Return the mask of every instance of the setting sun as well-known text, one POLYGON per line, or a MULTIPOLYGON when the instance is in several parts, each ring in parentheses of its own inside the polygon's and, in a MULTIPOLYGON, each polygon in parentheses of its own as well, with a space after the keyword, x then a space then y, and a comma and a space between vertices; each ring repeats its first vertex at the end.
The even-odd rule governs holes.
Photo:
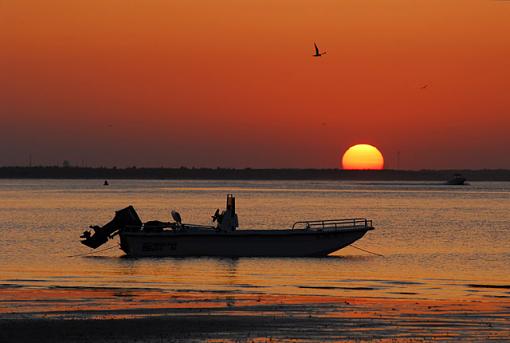
POLYGON ((382 153, 375 147, 371 145, 365 144, 358 144, 349 148, 344 154, 342 160, 342 168, 350 170, 379 170, 383 169, 384 163, 384 159, 382 153))

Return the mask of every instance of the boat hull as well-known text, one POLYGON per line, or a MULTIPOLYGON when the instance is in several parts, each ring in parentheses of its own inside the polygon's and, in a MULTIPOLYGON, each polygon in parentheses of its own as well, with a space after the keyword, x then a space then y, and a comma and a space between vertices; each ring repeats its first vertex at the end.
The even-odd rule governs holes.
POLYGON ((214 256, 219 257, 303 257, 326 256, 357 241, 368 231, 374 229, 370 227, 360 228, 324 230, 242 230, 231 232, 208 232, 192 233, 168 231, 162 232, 120 232, 121 248, 128 256, 139 257, 149 256, 158 257, 214 256))
POLYGON ((453 178, 455 179, 451 179, 446 182, 447 185, 465 185, 465 183, 466 179, 464 178, 453 178))

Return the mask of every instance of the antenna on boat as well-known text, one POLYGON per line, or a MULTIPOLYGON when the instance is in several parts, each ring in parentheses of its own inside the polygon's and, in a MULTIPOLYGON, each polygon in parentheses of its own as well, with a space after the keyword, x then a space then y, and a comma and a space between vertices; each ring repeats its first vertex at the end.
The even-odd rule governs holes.
POLYGON ((234 213, 235 215, 235 196, 234 198, 233 194, 227 194, 227 199, 226 210, 231 210, 233 215, 234 213))

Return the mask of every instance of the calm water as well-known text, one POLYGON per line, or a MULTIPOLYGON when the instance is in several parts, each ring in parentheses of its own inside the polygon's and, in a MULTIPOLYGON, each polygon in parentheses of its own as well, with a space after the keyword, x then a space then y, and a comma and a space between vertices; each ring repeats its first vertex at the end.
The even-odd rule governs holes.
MULTIPOLYGON (((103 187, 101 180, 0 180, 0 284, 7 286, 50 288, 55 286, 153 288, 171 292, 215 292, 283 294, 315 294, 319 295, 436 298, 510 297, 510 183, 473 182, 468 186, 458 187, 427 183, 376 183, 293 181, 152 181, 112 180, 109 187, 103 187), (115 210, 133 204, 143 220, 169 220, 171 209, 179 210, 185 222, 208 224, 215 209, 224 207, 225 195, 230 192, 236 194, 240 228, 287 228, 296 220, 365 217, 373 219, 376 229, 357 242, 356 246, 385 256, 377 256, 349 247, 328 258, 269 259, 261 258, 222 259, 210 258, 190 258, 138 259, 122 258, 123 253, 116 248, 98 253, 94 256, 68 257, 91 251, 79 243, 79 235, 90 224, 104 224, 112 218, 115 210)), ((116 245, 116 240, 108 243, 107 247, 116 245)))

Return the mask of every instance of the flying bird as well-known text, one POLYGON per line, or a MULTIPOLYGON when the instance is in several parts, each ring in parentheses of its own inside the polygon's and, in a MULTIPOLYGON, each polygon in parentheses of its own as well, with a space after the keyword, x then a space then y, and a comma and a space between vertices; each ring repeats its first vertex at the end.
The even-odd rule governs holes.
POLYGON ((315 51, 315 55, 314 53, 313 57, 319 57, 327 53, 325 52, 327 51, 321 52, 320 52, 318 47, 317 47, 316 43, 314 43, 315 51))
POLYGON ((423 90, 427 89, 429 85, 427 84, 424 85, 419 88, 422 90, 423 90))

